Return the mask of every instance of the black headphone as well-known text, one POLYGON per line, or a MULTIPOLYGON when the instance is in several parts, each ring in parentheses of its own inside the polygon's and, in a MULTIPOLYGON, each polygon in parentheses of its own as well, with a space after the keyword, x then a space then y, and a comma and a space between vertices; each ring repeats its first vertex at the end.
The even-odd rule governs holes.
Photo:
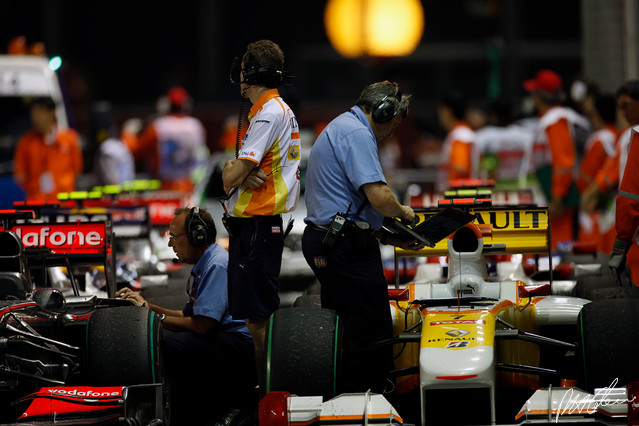
POLYGON ((242 82, 249 85, 259 85, 271 88, 276 88, 284 85, 287 79, 291 77, 287 72, 271 68, 261 67, 258 65, 251 65, 241 69, 241 60, 237 57, 235 57, 231 66, 230 79, 231 83, 235 84, 239 84, 242 82), (240 73, 242 74, 243 80, 240 79, 240 73))
POLYGON ((206 246, 209 242, 208 231, 208 227, 200 215, 199 207, 196 206, 191 209, 188 219, 187 217, 187 233, 189 242, 195 247, 201 247, 206 246))
POLYGON ((284 71, 262 67, 251 67, 253 68, 241 70, 244 77, 244 83, 251 85, 259 85, 271 88, 275 88, 284 85, 284 71))
POLYGON ((386 123, 390 121, 397 115, 399 111, 399 107, 402 97, 402 95, 397 85, 395 87, 395 92, 390 100, 388 95, 384 96, 381 101, 376 104, 373 108, 371 116, 375 122, 380 123, 386 123), (395 100, 391 99, 395 98, 395 100))

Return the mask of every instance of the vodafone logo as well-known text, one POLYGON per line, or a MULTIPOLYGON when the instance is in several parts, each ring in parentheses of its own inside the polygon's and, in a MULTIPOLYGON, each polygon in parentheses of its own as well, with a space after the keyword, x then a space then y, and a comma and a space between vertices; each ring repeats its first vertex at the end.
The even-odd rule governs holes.
POLYGON ((22 224, 14 227, 13 230, 20 239, 25 248, 36 247, 45 247, 50 249, 54 252, 61 253, 65 252, 74 253, 100 253, 104 252, 106 245, 106 232, 105 223, 96 222, 74 223, 22 224))
POLYGON ((76 389, 49 389, 49 393, 55 394, 73 396, 100 397, 120 396, 122 392, 116 391, 112 391, 106 390, 96 391, 89 389, 84 390, 75 388, 76 389))
POLYGON ((83 246, 99 246, 102 242, 102 236, 97 231, 90 231, 86 233, 70 230, 68 232, 58 231, 52 231, 50 227, 46 226, 39 229, 39 232, 26 232, 23 234, 20 228, 16 229, 16 234, 20 237, 25 247, 59 247, 77 244, 83 246))

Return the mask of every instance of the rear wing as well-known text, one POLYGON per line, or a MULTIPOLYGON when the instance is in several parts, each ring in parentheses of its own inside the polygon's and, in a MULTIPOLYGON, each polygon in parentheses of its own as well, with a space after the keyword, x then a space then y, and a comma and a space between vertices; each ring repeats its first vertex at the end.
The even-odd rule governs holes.
POLYGON ((108 296, 113 298, 116 288, 115 255, 112 247, 113 241, 111 221, 91 222, 78 222, 46 223, 17 223, 10 229, 17 234, 25 248, 25 253, 29 262, 29 269, 33 270, 55 266, 104 266, 108 296))
POLYGON ((73 200, 64 202, 63 209, 60 205, 46 204, 42 205, 38 202, 15 202, 13 207, 31 209, 35 212, 35 219, 29 222, 47 223, 74 222, 101 222, 110 221, 112 225, 112 230, 115 238, 148 238, 150 234, 151 224, 149 209, 147 205, 136 205, 122 206, 114 205, 113 201, 103 200, 97 201, 81 200, 77 202, 73 200), (84 204, 89 202, 90 206, 84 204))
MULTIPOLYGON (((151 227, 167 227, 173 219, 175 210, 186 206, 194 202, 189 195, 180 191, 160 190, 161 182, 156 180, 136 180, 119 185, 108 185, 94 188, 90 191, 83 191, 67 193, 59 193, 58 198, 62 201, 73 201, 76 207, 88 208, 93 207, 132 207, 147 206, 151 227)), ((117 221, 114 216, 114 227, 117 221)))
POLYGON ((441 200, 464 197, 462 198, 490 198, 493 206, 512 206, 535 205, 534 192, 530 189, 505 190, 482 188, 472 188, 470 189, 458 189, 441 192, 423 192, 412 194, 408 200, 408 204, 414 208, 433 208, 438 206, 441 200))
MULTIPOLYGON (((492 207, 482 206, 474 207, 470 206, 464 209, 475 216, 474 224, 481 225, 490 225, 491 231, 483 235, 485 251, 496 254, 538 254, 549 253, 550 243, 549 208, 532 206, 516 207, 496 206, 492 207)), ((395 248, 396 257, 417 256, 448 256, 448 239, 446 238, 437 243, 433 248, 427 247, 417 251, 412 251, 395 248)), ((417 224, 414 226, 418 226, 436 214, 441 209, 431 208, 429 209, 415 209, 417 224)))

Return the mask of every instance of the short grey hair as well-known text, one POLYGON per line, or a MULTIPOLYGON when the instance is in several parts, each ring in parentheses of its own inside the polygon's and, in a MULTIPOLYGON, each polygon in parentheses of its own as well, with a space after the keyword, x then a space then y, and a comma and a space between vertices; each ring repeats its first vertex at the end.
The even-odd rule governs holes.
POLYGON ((398 83, 387 81, 374 83, 363 89, 356 103, 356 105, 362 109, 367 113, 371 112, 375 106, 379 103, 386 97, 389 102, 396 104, 397 116, 406 117, 408 112, 408 109, 412 95, 401 94, 398 83), (396 99, 401 95, 401 99, 396 99))

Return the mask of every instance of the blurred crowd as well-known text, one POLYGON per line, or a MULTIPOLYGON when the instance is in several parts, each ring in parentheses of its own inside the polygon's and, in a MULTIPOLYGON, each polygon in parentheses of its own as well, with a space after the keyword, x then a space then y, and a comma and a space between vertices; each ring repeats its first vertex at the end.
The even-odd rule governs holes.
MULTIPOLYGON (((452 179, 482 178, 495 180, 497 188, 514 189, 533 189, 537 204, 549 206, 553 249, 564 243, 581 242, 594 244, 601 253, 613 252, 618 231, 615 226, 624 215, 617 212, 615 201, 629 157, 629 147, 639 124, 639 81, 622 82, 614 94, 602 92, 595 81, 578 78, 567 88, 562 78, 552 70, 544 69, 522 84, 528 95, 519 118, 507 104, 498 99, 483 110, 470 106, 462 94, 453 92, 441 99, 438 105, 438 120, 447 131, 438 160, 437 190, 444 190, 452 179)), ((637 244, 629 244, 625 247, 632 276, 639 277, 637 244)))

